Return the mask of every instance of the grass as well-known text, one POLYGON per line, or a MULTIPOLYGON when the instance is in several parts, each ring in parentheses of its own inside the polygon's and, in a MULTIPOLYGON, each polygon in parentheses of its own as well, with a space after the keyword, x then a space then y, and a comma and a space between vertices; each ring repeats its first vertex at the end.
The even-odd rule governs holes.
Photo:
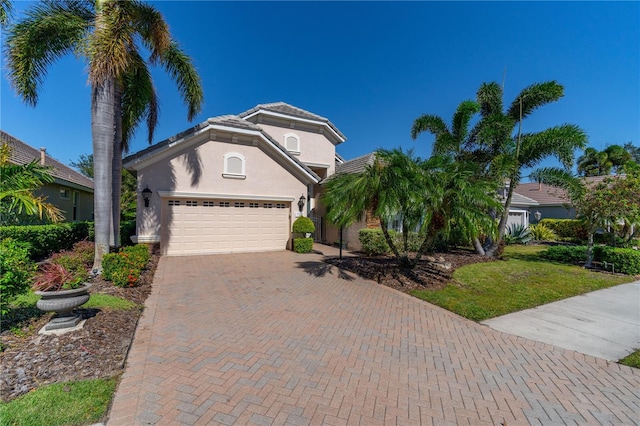
POLYGON ((619 363, 627 366, 636 368, 640 368, 640 349, 635 351, 626 357, 620 360, 619 363))
POLYGON ((100 421, 105 415, 117 382, 115 378, 51 384, 37 389, 8 403, 0 403, 0 426, 18 425, 25 426, 44 426, 90 424, 100 421))
POLYGON ((506 260, 468 265, 454 271, 454 281, 440 290, 417 290, 410 293, 421 299, 442 307, 474 321, 479 321, 600 289, 632 281, 634 277, 626 276, 619 276, 591 271, 577 266, 563 265, 549 262, 539 257, 539 252, 546 248, 542 246, 506 246, 504 256, 506 260))

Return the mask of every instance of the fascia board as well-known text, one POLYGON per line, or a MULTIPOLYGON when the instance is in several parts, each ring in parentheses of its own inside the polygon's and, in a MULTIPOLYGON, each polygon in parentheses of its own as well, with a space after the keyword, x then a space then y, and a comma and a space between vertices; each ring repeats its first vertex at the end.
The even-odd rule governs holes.
POLYGON ((267 115, 279 118, 313 124, 322 126, 328 129, 340 143, 347 141, 337 133, 326 123, 321 121, 302 118, 285 114, 270 111, 261 109, 243 118, 247 119, 260 114, 267 115))
POLYGON ((217 199, 240 200, 274 201, 278 201, 291 202, 295 201, 295 198, 290 196, 279 196, 257 195, 244 195, 235 193, 233 194, 199 193, 174 191, 173 191, 156 191, 161 198, 183 198, 206 199, 217 199))

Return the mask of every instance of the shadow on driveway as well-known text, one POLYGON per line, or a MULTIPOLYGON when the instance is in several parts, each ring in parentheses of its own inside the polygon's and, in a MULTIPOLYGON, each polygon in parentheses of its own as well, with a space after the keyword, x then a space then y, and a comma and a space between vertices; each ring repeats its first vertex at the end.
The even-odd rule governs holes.
MULTIPOLYGON (((316 277, 323 277, 327 275, 327 274, 334 275, 333 269, 334 269, 333 265, 330 265, 324 262, 318 261, 306 261, 304 262, 297 262, 298 267, 304 270, 307 274, 312 275, 316 277)), ((341 279, 349 281, 353 281, 354 277, 343 270, 339 268, 335 267, 335 270, 337 270, 337 277, 341 279)))

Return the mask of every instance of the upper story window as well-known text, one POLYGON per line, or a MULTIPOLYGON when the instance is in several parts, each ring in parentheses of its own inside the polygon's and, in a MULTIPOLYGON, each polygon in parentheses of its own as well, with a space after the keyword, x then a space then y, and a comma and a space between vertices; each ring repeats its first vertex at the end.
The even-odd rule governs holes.
POLYGON ((60 190, 60 198, 63 199, 70 199, 70 192, 68 188, 61 187, 60 190))
POLYGON ((284 135, 284 145, 287 150, 288 151, 295 154, 299 154, 300 152, 300 139, 296 134, 290 133, 288 133, 284 135))
POLYGON ((224 155, 224 170, 223 177, 227 178, 244 179, 246 178, 245 171, 245 158, 241 154, 232 152, 224 155))

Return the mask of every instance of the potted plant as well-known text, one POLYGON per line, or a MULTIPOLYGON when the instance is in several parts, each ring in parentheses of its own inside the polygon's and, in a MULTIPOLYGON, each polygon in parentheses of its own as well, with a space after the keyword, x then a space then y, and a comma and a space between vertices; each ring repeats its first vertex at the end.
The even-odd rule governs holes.
POLYGON ((47 312, 56 312, 56 316, 44 327, 46 331, 74 327, 80 322, 81 318, 73 313, 74 309, 87 302, 90 297, 88 290, 92 285, 86 281, 89 277, 89 273, 81 268, 69 269, 59 263, 47 262, 41 265, 32 287, 36 295, 41 296, 36 305, 38 309, 47 312))

